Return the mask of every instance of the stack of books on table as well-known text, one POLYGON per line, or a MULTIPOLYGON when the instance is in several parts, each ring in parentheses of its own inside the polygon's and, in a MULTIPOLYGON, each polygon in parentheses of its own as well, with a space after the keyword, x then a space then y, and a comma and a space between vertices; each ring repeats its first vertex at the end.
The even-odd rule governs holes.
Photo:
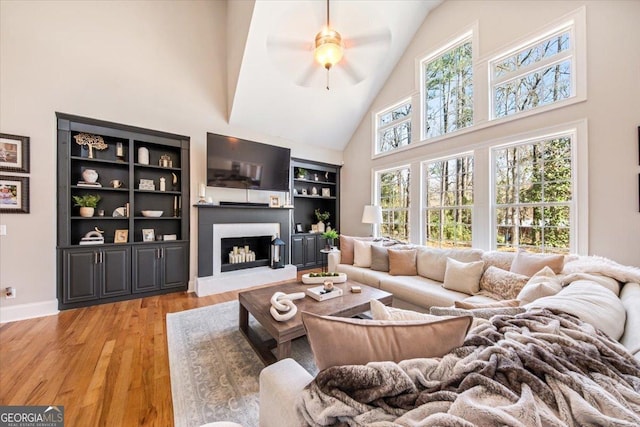
POLYGON ((102 187, 102 185, 98 182, 93 182, 93 183, 82 181, 78 181, 77 186, 82 187, 102 187))

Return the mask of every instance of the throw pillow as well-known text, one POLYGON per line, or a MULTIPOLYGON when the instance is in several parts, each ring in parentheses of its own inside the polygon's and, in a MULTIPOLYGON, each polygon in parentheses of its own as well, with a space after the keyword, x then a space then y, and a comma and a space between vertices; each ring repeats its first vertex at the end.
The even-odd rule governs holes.
POLYGON ((485 271, 480 280, 480 293, 500 300, 505 299, 516 299, 518 295, 529 279, 527 276, 511 272, 492 266, 485 271))
POLYGON ((482 259, 485 263, 485 270, 492 266, 500 268, 509 271, 514 258, 515 258, 516 252, 494 251, 487 251, 482 254, 482 259))
POLYGON ((588 280, 578 280, 563 289, 555 295, 541 298, 525 306, 527 308, 548 308, 566 312, 575 316, 599 329, 613 339, 619 340, 624 331, 626 319, 625 307, 617 296, 611 291, 600 285, 588 280))
POLYGON ((587 273, 572 273, 567 275, 562 278, 562 285, 564 286, 574 281, 579 280, 589 280, 599 284, 612 291, 616 296, 620 296, 620 283, 616 279, 598 274, 594 273, 593 274, 587 273))
POLYGON ((361 267, 368 268, 371 266, 371 256, 372 258, 371 246, 372 242, 363 241, 359 240, 354 240, 354 256, 353 265, 357 267, 361 267))
POLYGON ((470 315, 431 322, 425 321, 383 321, 323 316, 302 312, 302 318, 317 367, 320 371, 332 366, 349 365, 361 365, 376 361, 390 361, 399 362, 406 359, 436 357, 441 357, 462 344, 473 319, 470 315))
POLYGON ((375 245, 371 245, 371 270, 387 272, 389 271, 389 257, 387 248, 375 245))
POLYGON ((444 279, 442 286, 446 289, 454 290, 468 294, 473 294, 479 292, 479 281, 483 271, 484 261, 478 261, 467 263, 457 261, 451 258, 447 258, 444 279))
POLYGON ((550 267, 554 273, 559 274, 562 270, 564 263, 564 255, 546 254, 534 254, 523 251, 519 251, 516 255, 511 265, 510 271, 514 273, 520 274, 531 277, 546 266, 550 267))
POLYGON ((417 259, 417 270, 419 275, 436 281, 443 282, 446 269, 447 258, 451 258, 461 262, 469 262, 480 261, 483 251, 478 249, 444 249, 426 248, 422 247, 419 252, 417 259))
POLYGON ((389 275, 398 275, 413 276, 417 275, 416 262, 416 257, 417 251, 414 249, 407 249, 403 250, 399 249, 388 249, 389 263, 389 275))
POLYGON ((540 298, 557 294, 562 288, 560 280, 549 266, 544 268, 531 277, 519 293, 517 297, 521 302, 521 306, 532 302, 540 298))
POLYGON ((375 299, 370 300, 370 307, 373 320, 420 320, 433 321, 442 320, 442 317, 419 312, 391 307, 386 305, 375 299))
POLYGON ((465 309, 450 307, 430 307, 430 314, 441 316, 460 316, 469 315, 484 319, 489 319, 495 315, 514 315, 522 313, 527 310, 523 307, 509 307, 491 308, 469 309, 465 309))
POLYGON ((461 301, 455 301, 454 304, 455 308, 470 309, 494 308, 509 307, 517 307, 520 305, 520 301, 516 299, 511 300, 506 300, 498 301, 490 303, 473 303, 461 301))
POLYGON ((371 241, 373 238, 356 237, 348 236, 342 234, 339 236, 340 242, 340 263, 352 265, 354 261, 354 240, 360 240, 371 241))

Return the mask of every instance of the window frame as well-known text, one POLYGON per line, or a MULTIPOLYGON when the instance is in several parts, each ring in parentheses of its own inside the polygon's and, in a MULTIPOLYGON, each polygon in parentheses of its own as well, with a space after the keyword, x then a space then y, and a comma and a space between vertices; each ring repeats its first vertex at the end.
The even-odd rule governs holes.
POLYGON ((583 6, 548 25, 490 56, 486 61, 487 94, 488 124, 492 125, 545 112, 587 100, 586 65, 586 12, 583 6), (567 31, 571 33, 570 45, 571 43, 570 53, 564 54, 563 58, 570 57, 572 61, 571 84, 572 95, 564 99, 503 116, 497 118, 495 110, 495 88, 498 83, 530 75, 550 65, 563 62, 556 56, 541 61, 525 69, 529 71, 518 70, 510 77, 495 78, 493 72, 494 65, 507 58, 529 48, 533 47, 547 39, 567 31))
POLYGON ((375 113, 374 114, 374 156, 389 154, 410 147, 413 141, 413 132, 414 128, 413 124, 414 108, 412 100, 412 97, 406 97, 390 106, 387 107, 375 113), (391 128, 395 128, 407 122, 409 123, 411 127, 409 135, 409 141, 406 145, 385 151, 381 151, 381 137, 383 132, 391 128), (409 115, 401 119, 393 120, 388 124, 380 127, 380 117, 395 110, 403 105, 408 105, 411 107, 411 111, 409 115))
MULTIPOLYGON (((409 182, 408 186, 409 194, 409 206, 405 208, 394 208, 393 211, 406 211, 407 215, 407 219, 405 226, 407 233, 406 237, 407 241, 411 241, 411 221, 412 215, 411 211, 413 203, 411 203, 412 195, 412 168, 410 164, 402 164, 382 169, 373 170, 375 190, 374 193, 375 195, 374 204, 381 207, 384 219, 384 212, 391 209, 385 209, 381 201, 381 174, 407 169, 409 176, 409 182)), ((376 225, 375 234, 376 235, 382 236, 382 229, 383 223, 376 225)))
MULTIPOLYGON (((489 150, 490 181, 489 186, 489 203, 490 231, 489 235, 490 241, 489 249, 498 251, 497 240, 497 231, 496 174, 495 151, 516 146, 545 141, 556 138, 569 136, 571 140, 571 171, 572 199, 570 203, 569 236, 570 241, 568 252, 572 253, 586 254, 588 247, 588 200, 587 177, 587 150, 586 119, 575 123, 571 127, 563 126, 555 127, 546 131, 533 132, 517 137, 506 138, 490 145, 489 150)), ((538 204, 542 206, 553 205, 552 201, 538 204)), ((516 246, 516 250, 520 247, 516 246)))
POLYGON ((459 246, 454 244, 451 248, 463 249, 473 247, 474 240, 473 236, 475 211, 475 187, 476 183, 475 168, 476 159, 474 150, 470 150, 456 153, 445 157, 427 159, 420 161, 421 179, 420 203, 421 219, 421 241, 423 245, 435 248, 443 248, 442 244, 443 240, 440 238, 440 246, 428 245, 426 235, 429 225, 427 218, 427 213, 431 210, 456 209, 470 209, 471 215, 471 239, 468 246, 459 246), (473 164, 472 171, 472 203, 467 205, 450 205, 428 208, 428 185, 427 183, 429 170, 429 165, 435 163, 461 159, 466 157, 470 157, 473 164))

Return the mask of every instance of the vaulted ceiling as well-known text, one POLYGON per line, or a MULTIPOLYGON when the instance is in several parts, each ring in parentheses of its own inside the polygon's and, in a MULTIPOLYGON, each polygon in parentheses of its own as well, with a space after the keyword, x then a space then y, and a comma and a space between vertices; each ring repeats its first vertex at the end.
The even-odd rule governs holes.
POLYGON ((326 2, 321 0, 278 1, 272 0, 259 0, 254 2, 228 2, 228 35, 227 46, 229 93, 229 123, 287 140, 335 150, 343 150, 375 98, 426 16, 442 0, 401 0, 389 1, 331 0, 330 5, 330 22, 332 27, 341 33, 345 47, 343 60, 328 73, 313 58, 314 38, 326 23, 326 2))

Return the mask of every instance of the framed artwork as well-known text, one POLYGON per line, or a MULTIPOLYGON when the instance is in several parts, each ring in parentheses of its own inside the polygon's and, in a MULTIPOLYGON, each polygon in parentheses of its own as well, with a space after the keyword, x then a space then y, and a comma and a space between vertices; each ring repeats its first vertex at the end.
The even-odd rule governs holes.
POLYGON ((114 243, 127 243, 128 239, 128 229, 116 229, 115 232, 114 239, 114 243))
POLYGON ((269 206, 272 208, 276 208, 280 207, 280 197, 278 196, 270 196, 270 202, 269 206))
POLYGON ((7 171, 23 173, 29 173, 29 137, 0 133, 0 171, 7 171))
POLYGON ((331 192, 330 188, 322 188, 322 197, 329 197, 331 196, 331 192))
POLYGON ((155 234, 154 229, 142 229, 142 234, 144 243, 145 242, 153 242, 155 239, 155 234))
POLYGON ((296 223, 295 225, 295 229, 296 233, 302 233, 303 231, 302 224, 300 223, 296 223))
POLYGON ((0 176, 0 213, 29 213, 29 177, 11 176, 0 176))
POLYGON ((312 224, 311 227, 312 227, 311 230, 312 233, 318 233, 318 228, 317 224, 312 224))

